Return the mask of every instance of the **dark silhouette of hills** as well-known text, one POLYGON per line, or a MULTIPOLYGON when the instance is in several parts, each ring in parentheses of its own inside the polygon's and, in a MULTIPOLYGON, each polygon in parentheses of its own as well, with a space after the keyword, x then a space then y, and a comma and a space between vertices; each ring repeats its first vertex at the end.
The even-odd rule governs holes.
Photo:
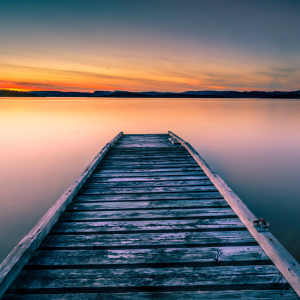
POLYGON ((32 93, 19 91, 7 90, 0 90, 0 97, 38 97, 37 95, 32 93))
POLYGON ((170 92, 166 93, 150 92, 143 92, 137 93, 121 91, 116 91, 108 95, 104 95, 100 97, 119 97, 126 98, 124 97, 146 98, 144 97, 151 98, 291 98, 300 99, 300 91, 283 92, 279 91, 268 92, 262 91, 241 92, 235 91, 188 91, 181 93, 174 93, 170 92))
POLYGON ((80 92, 72 92, 50 91, 40 91, 22 92, 6 90, 0 90, 0 97, 69 97, 97 97, 120 98, 254 98, 293 99, 300 99, 300 91, 271 91, 273 92, 261 91, 242 92, 234 91, 187 91, 182 93, 164 92, 154 92, 156 91, 147 92, 111 91, 95 91, 94 93, 80 92))
POLYGON ((130 92, 124 91, 117 91, 102 97, 113 97, 130 98, 153 98, 153 96, 141 93, 130 92))

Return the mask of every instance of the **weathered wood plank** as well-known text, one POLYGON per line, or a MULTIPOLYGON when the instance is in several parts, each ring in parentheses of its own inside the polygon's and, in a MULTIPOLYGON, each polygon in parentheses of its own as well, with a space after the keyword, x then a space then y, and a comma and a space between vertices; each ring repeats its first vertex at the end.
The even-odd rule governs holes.
POLYGON ((154 144, 158 144, 162 143, 168 145, 169 145, 170 141, 169 142, 168 138, 156 137, 144 137, 142 138, 132 138, 120 139, 118 143, 119 144, 136 144, 134 143, 143 144, 150 144, 148 143, 154 144))
POLYGON ((206 162, 197 152, 192 146, 171 132, 169 133, 172 137, 177 139, 185 147, 198 163, 218 189, 245 225, 249 231, 258 242, 293 288, 300 297, 300 265, 288 252, 270 232, 258 232, 253 225, 253 221, 257 219, 254 215, 235 193, 227 185, 221 178, 206 162))
POLYGON ((155 177, 160 178, 158 177, 175 176, 201 176, 205 175, 206 177, 206 174, 201 169, 197 171, 183 171, 179 172, 175 171, 169 172, 148 172, 150 171, 144 172, 139 172, 139 174, 126 172, 128 173, 111 173, 113 172, 105 173, 100 172, 102 173, 97 172, 92 174, 91 177, 115 177, 113 178, 122 177, 139 177, 143 176, 148 177, 155 177))
POLYGON ((164 168, 163 166, 161 167, 156 167, 144 169, 125 169, 125 168, 110 170, 109 168, 108 170, 102 169, 96 169, 93 174, 103 174, 128 173, 137 173, 164 172, 174 172, 195 171, 201 171, 201 169, 199 166, 187 167, 175 167, 177 166, 172 167, 168 167, 164 168))
POLYGON ((18 274, 31 255, 37 248, 59 218, 62 213, 69 204, 74 198, 75 196, 87 179, 97 166, 106 153, 118 140, 122 136, 123 132, 121 132, 105 146, 93 160, 84 171, 66 191, 55 203, 42 218, 26 237, 18 244, 1 264, 0 267, 0 297, 2 296, 8 287, 18 274))
POLYGON ((132 181, 137 183, 138 182, 155 182, 172 181, 197 180, 206 180, 209 178, 203 173, 199 174, 201 175, 190 175, 182 176, 178 175, 172 176, 171 175, 165 176, 142 176, 134 177, 136 176, 122 177, 99 177, 97 176, 93 177, 91 176, 87 181, 87 182, 116 183, 128 182, 132 181))
POLYGON ((159 187, 138 187, 132 188, 134 187, 126 188, 103 188, 99 189, 87 188, 82 188, 79 192, 80 195, 104 195, 125 194, 138 194, 142 193, 143 194, 148 193, 146 194, 153 193, 157 194, 162 193, 171 193, 198 192, 217 191, 217 189, 212 185, 202 185, 198 186, 181 186, 159 187))
POLYGON ((112 156, 121 156, 125 155, 142 156, 147 156, 152 155, 157 156, 155 155, 162 156, 170 156, 175 155, 184 156, 182 155, 190 156, 189 152, 183 147, 174 147, 169 148, 169 147, 165 148, 159 147, 161 148, 121 148, 123 149, 117 148, 112 148, 109 154, 112 156))
POLYGON ((110 288, 110 291, 117 291, 118 288, 124 288, 129 287, 133 288, 144 287, 166 287, 170 290, 174 287, 180 287, 185 286, 209 289, 213 289, 219 287, 222 289, 231 287, 240 289, 258 286, 259 287, 271 288, 286 287, 286 281, 275 266, 266 265, 258 266, 236 266, 210 267, 205 268, 197 267, 175 268, 157 268, 117 269, 92 269, 38 270, 23 270, 17 279, 9 289, 16 292, 20 289, 27 289, 28 293, 32 289, 67 289, 76 290, 80 292, 82 288, 92 288, 101 291, 101 288, 110 288))
POLYGON ((148 138, 146 139, 151 138, 155 138, 155 139, 159 138, 163 138, 167 140, 169 137, 169 135, 165 133, 160 133, 162 134, 124 134, 122 138, 122 140, 131 139, 148 138))
POLYGON ((110 233, 127 232, 134 233, 142 231, 147 232, 168 231, 185 232, 189 231, 191 232, 196 231, 229 230, 243 230, 246 228, 238 218, 210 219, 198 219, 183 220, 171 220, 127 221, 97 221, 91 222, 87 221, 83 222, 57 222, 51 230, 51 234, 60 234, 58 233, 69 234, 73 233, 76 234, 101 233, 110 233))
POLYGON ((153 147, 135 148, 136 147, 126 148, 121 148, 112 147, 111 149, 111 153, 142 153, 140 154, 147 153, 153 153, 157 152, 164 153, 184 153, 188 154, 188 151, 183 147, 161 147, 157 148, 153 147))
POLYGON ((223 199, 205 199, 203 200, 176 200, 138 201, 132 201, 128 202, 124 201, 120 202, 100 202, 92 203, 94 202, 79 203, 73 202, 67 207, 66 211, 83 211, 112 210, 122 209, 126 210, 149 209, 169 208, 167 209, 176 208, 190 208, 213 207, 229 207, 228 203, 223 199))
POLYGON ((160 161, 148 160, 136 160, 128 161, 126 157, 123 159, 118 161, 114 160, 113 162, 107 161, 101 162, 101 164, 99 164, 98 168, 105 167, 117 167, 119 168, 137 166, 145 166, 145 167, 149 166, 153 167, 154 166, 168 166, 176 164, 182 167, 182 165, 193 165, 198 164, 192 159, 174 160, 175 161, 165 160, 160 161))
POLYGON ((240 290, 218 291, 178 291, 166 292, 135 292, 113 293, 96 293, 62 294, 40 294, 36 295, 32 294, 16 295, 18 294, 6 295, 4 296, 3 300, 80 300, 146 300, 161 299, 184 300, 217 300, 215 299, 224 300, 234 300, 238 299, 249 300, 297 300, 300 298, 291 290, 268 290, 270 289, 263 290, 257 289, 259 290, 240 290))
POLYGON ((66 211, 84 211, 111 210, 122 210, 153 209, 157 209, 166 208, 170 209, 175 208, 179 208, 183 209, 188 208, 216 207, 229 207, 228 203, 223 199, 204 199, 200 200, 164 200, 142 201, 116 201, 108 202, 110 201, 98 202, 71 202, 66 211))
POLYGON ((180 145, 173 145, 172 143, 168 144, 164 143, 133 143, 129 144, 124 143, 117 145, 116 146, 115 144, 114 149, 121 149, 119 150, 126 149, 139 148, 144 148, 146 151, 148 147, 149 148, 154 148, 158 149, 161 148, 163 149, 176 148, 174 147, 179 148, 183 147, 180 145))
POLYGON ((121 157, 125 156, 142 157, 148 158, 151 157, 167 157, 165 158, 172 157, 191 157, 191 156, 188 151, 184 148, 176 148, 178 149, 160 150, 141 150, 143 149, 137 150, 129 150, 123 149, 125 150, 119 150, 115 149, 115 150, 111 149, 108 155, 108 159, 111 157, 121 157))
POLYGON ((183 200, 183 199, 187 200, 191 200, 196 199, 194 200, 205 199, 223 199, 222 195, 218 192, 195 192, 193 193, 170 193, 150 194, 152 193, 146 194, 127 194, 105 195, 77 195, 74 200, 74 202, 93 201, 135 201, 133 200, 139 201, 144 200, 148 201, 155 200, 183 200))
POLYGON ((124 156, 119 158, 119 160, 115 158, 111 159, 106 159, 101 161, 100 165, 115 165, 119 166, 124 165, 129 165, 133 164, 133 165, 137 164, 146 165, 169 164, 173 164, 178 163, 178 164, 187 163, 196 163, 194 159, 191 157, 173 158, 161 157, 157 159, 151 157, 149 158, 136 158, 129 160, 128 157, 124 156))
POLYGON ((59 220, 60 221, 98 220, 132 219, 161 219, 184 218, 209 218, 219 217, 230 218, 236 216, 231 208, 209 208, 177 209, 174 208, 170 209, 143 210, 126 211, 128 210, 101 211, 69 212, 64 212, 59 220))
POLYGON ((158 187, 168 187, 175 186, 173 187, 186 186, 201 186, 212 185, 212 182, 209 180, 181 180, 173 181, 169 180, 171 181, 156 181, 152 182, 144 181, 136 181, 138 182, 133 181, 103 182, 104 183, 86 182, 83 187, 84 188, 91 188, 95 189, 110 188, 127 188, 158 187))
POLYGON ((111 249, 115 247, 126 247, 145 248, 153 246, 162 248, 167 246, 172 247, 178 246, 187 247, 199 245, 213 245, 222 246, 222 244, 244 244, 257 243, 248 231, 229 231, 215 232, 211 232, 174 233, 146 233, 124 234, 106 234, 84 235, 48 235, 43 242, 40 247, 41 250, 49 248, 54 249, 66 248, 75 249, 80 248, 84 249, 88 248, 99 249, 111 249))
POLYGON ((142 148, 149 147, 154 148, 152 147, 161 148, 161 147, 165 148, 182 147, 180 144, 180 146, 176 145, 176 146, 170 143, 170 144, 166 142, 153 142, 149 141, 151 142, 120 142, 115 145, 115 149, 129 148, 133 147, 138 148, 142 148))
POLYGON ((139 155, 141 156, 133 155, 118 155, 120 156, 111 155, 106 158, 106 159, 101 162, 106 163, 110 163, 114 164, 123 163, 130 163, 139 162, 148 163, 146 162, 155 163, 163 163, 167 161, 172 163, 175 161, 181 162, 190 161, 195 161, 191 156, 183 155, 172 155, 167 156, 163 155, 147 155, 149 156, 143 155, 145 156, 139 155))
POLYGON ((145 136, 135 137, 123 136, 119 141, 120 143, 129 142, 168 142, 170 137, 164 136, 145 136))
POLYGON ((159 148, 168 148, 179 147, 183 147, 180 145, 173 145, 171 142, 170 144, 162 142, 160 143, 156 142, 158 143, 152 142, 154 143, 149 142, 133 143, 135 142, 129 143, 125 143, 119 143, 113 147, 116 149, 131 148, 133 147, 138 148, 140 147, 143 148, 149 147, 154 148, 154 147, 159 148))
POLYGON ((119 141, 120 143, 129 142, 133 142, 131 141, 138 142, 159 142, 164 141, 162 142, 167 142, 170 137, 158 135, 154 136, 128 136, 124 135, 119 141))
POLYGON ((258 265, 264 262, 271 262, 269 258, 264 252, 260 246, 235 246, 231 247, 218 247, 186 248, 146 249, 103 250, 67 250, 63 251, 59 250, 53 251, 46 250, 36 251, 31 258, 25 267, 28 269, 35 266, 65 266, 72 266, 74 267, 79 266, 93 267, 91 266, 105 267, 105 265, 128 265, 128 269, 130 265, 147 264, 172 264, 193 263, 197 264, 201 263, 209 265, 209 264, 220 265, 227 263, 234 265, 240 264, 244 262, 249 264, 253 263, 258 265))
MULTIPOLYGON (((107 170, 118 171, 119 173, 119 170, 126 171, 126 172, 130 170, 142 170, 146 171, 150 169, 157 168, 174 168, 174 164, 170 163, 166 164, 162 164, 158 163, 159 164, 135 164, 119 165, 121 166, 115 165, 103 164, 98 166, 96 170, 98 171, 103 170, 107 170)), ((180 163, 176 164, 176 168, 188 168, 190 167, 199 168, 198 164, 195 162, 187 162, 185 163, 180 163)))

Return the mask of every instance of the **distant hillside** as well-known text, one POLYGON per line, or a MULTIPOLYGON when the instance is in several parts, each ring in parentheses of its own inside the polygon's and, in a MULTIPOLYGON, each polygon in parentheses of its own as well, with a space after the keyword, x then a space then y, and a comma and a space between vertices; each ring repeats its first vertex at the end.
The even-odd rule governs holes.
POLYGON ((104 97, 112 97, 129 98, 152 98, 153 96, 141 93, 128 92, 124 91, 117 91, 111 94, 106 96, 101 96, 104 97))
POLYGON ((107 96, 113 93, 114 92, 106 91, 95 91, 94 93, 84 92, 70 92, 52 91, 32 91, 31 93, 41 96, 46 97, 94 97, 107 96))
MULTIPOLYGON (((72 92, 50 91, 33 91, 29 93, 24 93, 24 95, 29 96, 33 94, 44 97, 94 97, 127 98, 252 98, 285 99, 300 99, 300 91, 274 91, 270 92, 264 91, 252 91, 248 92, 244 91, 243 92, 235 91, 187 91, 182 93, 166 92, 157 92, 153 91, 149 92, 140 92, 118 91, 110 92, 112 91, 96 91, 92 93, 84 92, 72 92)), ((17 97, 17 96, 21 97, 21 94, 16 95, 12 94, 11 96, 17 97)), ((22 93, 22 92, 5 91, 12 93, 22 93)))
POLYGON ((137 93, 122 91, 116 91, 108 95, 104 95, 99 97, 116 97, 129 98, 127 97, 143 98, 147 97, 148 98, 279 98, 300 99, 300 91, 283 92, 279 91, 268 92, 262 91, 241 92, 235 91, 189 91, 181 93, 176 93, 168 92, 164 93, 150 92, 143 92, 137 93))
POLYGON ((38 96, 32 93, 26 92, 17 91, 7 90, 0 90, 0 97, 38 97, 38 96))

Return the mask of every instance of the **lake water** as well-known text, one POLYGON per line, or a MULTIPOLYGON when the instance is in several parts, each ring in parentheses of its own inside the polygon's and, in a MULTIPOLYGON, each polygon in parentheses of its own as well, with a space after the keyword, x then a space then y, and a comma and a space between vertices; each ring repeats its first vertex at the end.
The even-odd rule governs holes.
POLYGON ((166 133, 170 130, 189 142, 221 176, 257 217, 264 217, 271 225, 271 231, 300 263, 300 100, 226 99, 95 99, 83 98, 47 98, 43 99, 25 98, 0 98, 0 262, 31 229, 108 141, 121 131, 125 133, 166 133))

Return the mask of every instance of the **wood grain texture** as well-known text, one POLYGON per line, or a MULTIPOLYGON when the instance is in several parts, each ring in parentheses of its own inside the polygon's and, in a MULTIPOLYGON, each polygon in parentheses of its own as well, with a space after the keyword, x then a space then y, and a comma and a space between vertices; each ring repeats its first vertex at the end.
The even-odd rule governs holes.
POLYGON ((131 188, 133 187, 125 188, 103 188, 99 189, 95 188, 82 188, 79 193, 81 195, 106 195, 129 194, 145 194, 176 193, 183 193, 200 192, 217 191, 214 185, 201 185, 199 186, 175 186, 153 187, 139 187, 131 188))
POLYGON ((109 169, 103 169, 103 168, 95 170, 94 174, 92 175, 99 174, 108 174, 113 175, 117 173, 124 173, 122 174, 130 173, 134 173, 161 172, 175 172, 194 171, 201 171, 201 168, 197 165, 198 166, 183 167, 177 166, 169 167, 159 166, 155 167, 155 166, 142 170, 144 169, 126 169, 124 168, 111 170, 109 169))
POLYGON ((150 188, 155 187, 169 187, 176 186, 174 187, 189 186, 201 186, 212 185, 212 183, 209 179, 203 180, 179 180, 160 181, 150 182, 140 181, 134 182, 136 181, 107 182, 101 183, 86 181, 86 182, 83 187, 84 188, 102 189, 103 188, 137 188, 146 187, 150 188))
POLYGON ((143 231, 144 232, 168 232, 166 231, 181 232, 205 231, 237 230, 246 229, 242 222, 237 218, 211 219, 198 219, 181 220, 160 220, 126 221, 88 221, 82 222, 78 221, 72 222, 57 222, 51 230, 51 234, 78 234, 101 233, 116 233, 127 232, 134 233, 143 231))
POLYGON ((96 266, 99 268, 111 265, 124 265, 128 265, 155 264, 162 264, 194 263, 198 263, 219 265, 223 262, 229 263, 233 265, 241 263, 254 263, 259 264, 265 261, 270 261, 269 257, 266 255, 260 246, 235 246, 231 247, 224 247, 180 248, 144 249, 102 250, 69 250, 62 251, 58 250, 54 251, 44 250, 35 252, 25 267, 44 266, 72 266, 76 269, 76 266, 96 266))
POLYGON ((108 154, 106 158, 106 159, 102 161, 106 163, 110 162, 114 163, 114 162, 118 163, 123 161, 124 163, 138 160, 141 161, 147 161, 164 162, 165 160, 172 161, 176 160, 181 161, 187 159, 189 160, 193 158, 192 157, 187 151, 187 153, 181 154, 166 153, 164 154, 160 153, 154 154, 155 153, 149 154, 144 154, 144 155, 140 153, 134 154, 108 154), (124 161, 124 159, 128 160, 125 162, 124 161))
MULTIPOLYGON (((155 164, 142 164, 136 163, 138 164, 120 165, 99 165, 97 169, 98 170, 116 170, 120 169, 124 170, 131 169, 145 169, 164 168, 172 168, 174 167, 174 163, 170 162, 167 164, 159 164, 161 163, 155 164)), ((197 163, 195 162, 181 162, 183 163, 178 163, 176 164, 176 168, 191 167, 199 167, 197 163)))
POLYGON ((195 160, 192 158, 181 158, 183 159, 176 158, 172 160, 172 159, 165 158, 161 159, 152 159, 152 158, 145 160, 147 159, 139 159, 141 158, 135 159, 131 159, 130 162, 126 156, 125 157, 119 160, 114 159, 112 160, 105 160, 101 162, 98 166, 98 168, 100 168, 104 166, 123 166, 142 165, 146 165, 144 166, 151 165, 159 165, 180 164, 195 163, 197 164, 195 160))
MULTIPOLYGON (((167 169, 174 168, 174 164, 170 163, 168 164, 154 164, 146 165, 142 164, 128 165, 124 165, 120 166, 114 165, 108 166, 110 165, 102 165, 97 168, 97 171, 106 170, 113 171, 111 172, 122 170, 122 172, 133 171, 137 170, 144 171, 155 169, 167 169)), ((196 162, 188 163, 189 162, 185 163, 176 164, 176 169, 181 168, 199 168, 198 164, 196 162)))
POLYGON ((114 146, 113 150, 118 150, 121 152, 127 151, 130 152, 135 152, 139 151, 139 149, 144 152, 157 151, 165 152, 174 151, 174 152, 178 150, 180 151, 184 149, 182 146, 174 145, 173 146, 170 142, 171 145, 159 144, 153 144, 149 143, 148 145, 128 145, 114 146))
POLYGON ((200 218, 235 217, 236 215, 231 208, 219 208, 181 209, 177 209, 174 208, 170 209, 143 210, 126 211, 128 210, 101 211, 71 212, 64 212, 59 220, 60 222, 67 221, 76 221, 94 220, 101 221, 99 220, 132 219, 157 219, 164 220, 162 219, 196 218, 200 218))
POLYGON ((140 177, 156 177, 158 178, 170 176, 174 177, 175 176, 206 176, 206 175, 203 170, 200 169, 196 171, 186 171, 188 170, 183 171, 179 171, 179 172, 175 170, 167 172, 168 171, 160 172, 150 172, 149 170, 144 172, 139 172, 138 174, 133 172, 128 172, 122 173, 123 172, 118 172, 112 173, 114 172, 108 172, 104 173, 100 172, 92 173, 91 178, 99 177, 102 178, 102 177, 107 178, 114 178, 116 181, 116 178, 140 177))
POLYGON ((217 300, 215 299, 224 300, 234 300, 238 299, 249 300, 297 300, 300 298, 291 290, 249 290, 244 290, 213 291, 183 291, 175 292, 177 291, 167 292, 135 292, 113 293, 94 293, 62 294, 37 294, 39 295, 29 294, 19 295, 13 294, 4 296, 3 300, 151 300, 155 299, 190 300, 217 300))
POLYGON ((198 163, 220 192, 245 225, 249 231, 261 246, 280 271, 296 292, 299 297, 300 295, 300 265, 279 242, 270 232, 258 232, 253 226, 253 221, 257 219, 254 215, 241 200, 229 187, 221 178, 207 163, 197 152, 192 146, 171 132, 168 133, 173 137, 177 139, 185 147, 198 163))
POLYGON ((286 281, 275 266, 266 266, 236 266, 210 267, 205 268, 197 267, 175 268, 157 268, 119 269, 102 269, 96 270, 92 269, 40 270, 25 270, 21 271, 19 277, 10 288, 11 290, 26 289, 28 293, 32 289, 63 289, 67 292, 67 289, 80 291, 85 288, 93 288, 99 291, 105 291, 105 288, 111 291, 121 288, 156 287, 166 287, 167 291, 175 287, 188 286, 191 288, 203 289, 213 289, 219 287, 222 289, 232 287, 236 289, 244 289, 253 286, 263 287, 269 289, 286 286, 286 281))
POLYGON ((161 148, 133 148, 126 148, 120 149, 113 147, 112 146, 110 153, 111 154, 124 154, 145 155, 157 153, 160 154, 183 154, 190 155, 187 150, 183 147, 175 147, 171 148, 169 147, 165 148, 159 147, 161 148))
POLYGON ((107 177, 103 177, 93 176, 91 175, 87 182, 119 182, 132 181, 136 183, 143 181, 158 182, 168 181, 189 180, 200 180, 204 179, 207 180, 208 178, 203 172, 199 175, 188 175, 182 176, 178 175, 172 176, 171 175, 167 176, 127 176, 107 177))
POLYGON ((122 149, 126 148, 129 149, 133 147, 136 148, 148 148, 146 147, 152 148, 154 147, 158 149, 158 148, 162 148, 167 149, 165 148, 181 147, 181 144, 180 146, 176 145, 172 145, 170 142, 171 145, 170 145, 167 143, 158 143, 152 142, 154 143, 149 142, 145 142, 137 143, 139 142, 135 143, 134 142, 132 143, 120 143, 113 148, 118 149, 122 149))
POLYGON ((74 202, 93 201, 139 201, 144 200, 148 201, 153 200, 180 200, 180 199, 188 200, 211 199, 223 199, 222 195, 218 192, 196 192, 192 193, 166 193, 156 194, 152 193, 146 194, 133 194, 99 195, 79 195, 75 197, 74 202))
POLYGON ((165 200, 143 201, 123 201, 119 202, 115 201, 109 202, 91 202, 79 203, 73 202, 67 207, 66 211, 87 211, 110 210, 139 210, 156 209, 169 208, 167 209, 177 208, 186 209, 186 208, 221 207, 229 207, 228 203, 223 199, 204 199, 202 200, 165 200))
POLYGON ((226 231, 222 232, 203 232, 181 233, 151 233, 119 234, 72 235, 48 235, 41 245, 41 249, 47 248, 58 249, 63 247, 76 250, 78 247, 82 248, 107 249, 117 247, 129 247, 142 248, 154 246, 162 248, 167 246, 172 247, 177 246, 188 247, 192 245, 209 245, 211 244, 221 246, 224 244, 247 244, 256 242, 249 232, 245 231, 226 231))
POLYGON ((104 147, 88 166, 84 171, 66 191, 55 203, 48 211, 31 231, 28 235, 23 238, 21 242, 17 245, 7 257, 0 265, 0 298, 18 274, 21 269, 27 261, 32 253, 35 251, 56 222, 62 213, 75 196, 90 175, 94 170, 111 146, 119 140, 123 133, 122 131, 104 147))

